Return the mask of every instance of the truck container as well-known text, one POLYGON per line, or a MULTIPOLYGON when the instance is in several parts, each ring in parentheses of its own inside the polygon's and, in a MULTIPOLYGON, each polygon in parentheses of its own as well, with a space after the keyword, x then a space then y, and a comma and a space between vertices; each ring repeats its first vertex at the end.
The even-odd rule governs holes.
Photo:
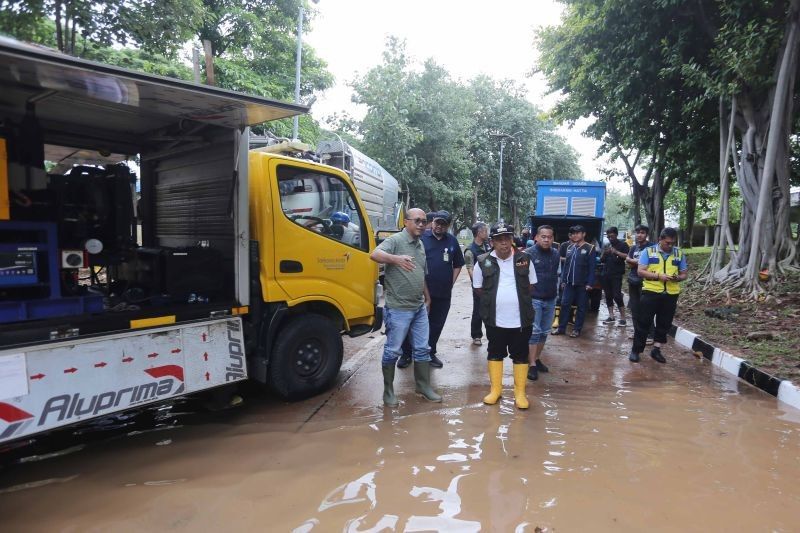
POLYGON ((533 235, 540 225, 553 226, 555 242, 562 243, 568 240, 570 227, 579 224, 586 228, 586 241, 594 244, 598 249, 598 260, 596 267, 595 285, 590 294, 590 310, 597 311, 600 307, 602 296, 599 256, 603 241, 603 229, 606 186, 605 182, 570 180, 537 181, 536 208, 529 221, 533 235))
POLYGON ((358 335, 380 328, 378 266, 368 258, 376 240, 367 211, 350 176, 339 168, 304 159, 249 150, 249 126, 306 112, 304 107, 91 62, 0 37, 0 429, 0 443, 7 443, 48 430, 131 408, 250 379, 268 386, 286 399, 304 398, 331 386, 342 363, 342 334, 358 335), (346 213, 347 228, 334 213, 346 213))

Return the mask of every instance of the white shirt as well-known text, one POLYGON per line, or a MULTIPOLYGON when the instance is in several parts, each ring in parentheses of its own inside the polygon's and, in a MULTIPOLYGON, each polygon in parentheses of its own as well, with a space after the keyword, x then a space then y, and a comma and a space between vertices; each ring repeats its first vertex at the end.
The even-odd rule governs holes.
MULTIPOLYGON (((490 255, 496 258, 499 268, 499 275, 495 315, 496 327, 505 328, 517 328, 521 327, 518 298, 514 270, 514 253, 506 259, 499 259, 493 250, 490 255)), ((483 277, 480 264, 476 261, 473 271, 473 288, 482 288, 483 282, 483 277)), ((535 269, 531 267, 528 276, 529 284, 534 285, 538 282, 535 269)))

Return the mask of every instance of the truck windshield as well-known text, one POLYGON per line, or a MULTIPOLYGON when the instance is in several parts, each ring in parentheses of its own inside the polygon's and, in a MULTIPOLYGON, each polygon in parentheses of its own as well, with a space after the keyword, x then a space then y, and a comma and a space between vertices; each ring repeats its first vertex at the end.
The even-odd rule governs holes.
POLYGON ((287 217, 297 224, 309 230, 357 248, 362 248, 368 244, 363 237, 363 225, 356 201, 347 185, 339 177, 287 166, 278 166, 278 183, 282 210, 287 217))

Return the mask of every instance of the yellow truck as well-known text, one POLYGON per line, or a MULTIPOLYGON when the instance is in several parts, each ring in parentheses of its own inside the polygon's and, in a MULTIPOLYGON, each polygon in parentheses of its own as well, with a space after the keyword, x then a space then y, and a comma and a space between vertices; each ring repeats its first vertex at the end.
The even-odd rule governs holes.
POLYGON ((330 387, 337 375, 343 358, 342 335, 358 336, 381 327, 377 265, 368 258, 376 240, 367 213, 350 176, 339 168, 304 159, 249 149, 249 126, 306 112, 304 107, 77 59, 46 49, 0 38, 0 321, 0 443, 8 443, 44 431, 131 408, 250 379, 269 386, 286 399, 306 398, 330 387))

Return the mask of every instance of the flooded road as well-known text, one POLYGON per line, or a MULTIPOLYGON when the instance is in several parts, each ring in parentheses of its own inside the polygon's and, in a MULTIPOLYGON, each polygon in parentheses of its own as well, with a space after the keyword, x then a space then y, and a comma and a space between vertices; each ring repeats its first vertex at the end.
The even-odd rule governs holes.
POLYGON ((484 346, 474 348, 468 340, 470 301, 465 275, 459 282, 439 353, 446 366, 434 372, 434 382, 445 398, 442 404, 428 404, 414 395, 411 369, 399 370, 395 387, 402 404, 395 410, 381 407, 380 336, 348 342, 348 359, 336 390, 307 401, 289 405, 255 396, 240 408, 212 414, 170 414, 154 432, 140 423, 127 436, 72 445, 67 454, 9 465, 0 474, 0 513, 3 531, 447 531, 657 531, 798 531, 800 521, 800 413, 671 344, 665 352, 669 364, 661 366, 645 356, 638 365, 626 360, 630 343, 624 328, 603 326, 590 319, 583 338, 550 337, 543 358, 551 371, 528 385, 529 411, 514 409, 510 362, 506 362, 504 397, 498 406, 484 406, 481 401, 488 389, 484 346))

